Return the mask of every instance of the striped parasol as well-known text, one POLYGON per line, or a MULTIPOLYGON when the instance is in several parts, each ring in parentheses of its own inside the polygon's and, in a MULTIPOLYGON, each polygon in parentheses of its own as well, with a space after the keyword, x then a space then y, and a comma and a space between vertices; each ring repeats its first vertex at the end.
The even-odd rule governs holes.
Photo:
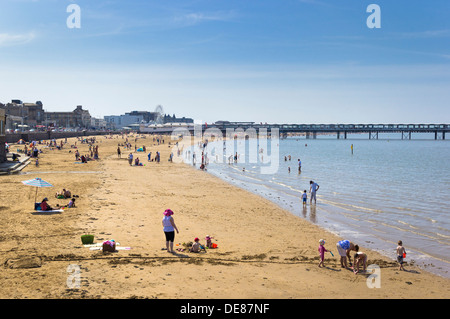
POLYGON ((35 178, 35 179, 24 181, 22 181, 23 184, 36 187, 35 202, 36 203, 37 192, 38 188, 45 187, 53 187, 53 185, 45 181, 40 178, 35 178))

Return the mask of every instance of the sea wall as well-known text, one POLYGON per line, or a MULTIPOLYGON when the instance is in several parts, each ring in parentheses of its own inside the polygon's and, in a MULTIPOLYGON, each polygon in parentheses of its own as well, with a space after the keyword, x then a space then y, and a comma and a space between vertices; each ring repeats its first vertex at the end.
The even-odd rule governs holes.
POLYGON ((5 143, 17 143, 21 138, 26 142, 42 140, 59 139, 63 138, 80 137, 84 137, 98 135, 109 135, 111 132, 101 131, 91 131, 69 132, 56 132, 49 131, 45 132, 32 132, 14 133, 10 133, 6 134, 5 143))

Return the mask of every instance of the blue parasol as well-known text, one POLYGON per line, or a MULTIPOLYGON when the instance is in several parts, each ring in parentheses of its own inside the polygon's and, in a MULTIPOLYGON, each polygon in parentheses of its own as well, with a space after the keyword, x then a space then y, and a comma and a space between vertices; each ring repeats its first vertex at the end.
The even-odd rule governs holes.
POLYGON ((43 187, 53 187, 53 185, 45 181, 40 178, 35 178, 35 179, 24 181, 22 181, 23 184, 36 187, 35 202, 36 203, 37 192, 38 188, 43 187))

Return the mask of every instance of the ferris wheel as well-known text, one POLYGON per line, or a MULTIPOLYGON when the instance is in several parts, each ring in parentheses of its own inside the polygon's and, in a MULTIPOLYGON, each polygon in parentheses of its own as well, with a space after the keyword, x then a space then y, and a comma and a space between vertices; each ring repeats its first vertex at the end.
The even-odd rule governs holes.
POLYGON ((157 105, 154 112, 155 114, 156 112, 155 121, 158 124, 162 124, 164 121, 164 114, 163 107, 161 105, 157 105))

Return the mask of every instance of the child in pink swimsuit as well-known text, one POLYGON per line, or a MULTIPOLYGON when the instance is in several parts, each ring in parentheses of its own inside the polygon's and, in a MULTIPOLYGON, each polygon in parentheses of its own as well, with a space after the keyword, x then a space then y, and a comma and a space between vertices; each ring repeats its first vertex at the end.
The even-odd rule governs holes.
POLYGON ((319 242, 319 246, 318 250, 320 255, 320 260, 319 267, 324 266, 324 253, 329 251, 324 248, 325 240, 321 239, 319 242))

